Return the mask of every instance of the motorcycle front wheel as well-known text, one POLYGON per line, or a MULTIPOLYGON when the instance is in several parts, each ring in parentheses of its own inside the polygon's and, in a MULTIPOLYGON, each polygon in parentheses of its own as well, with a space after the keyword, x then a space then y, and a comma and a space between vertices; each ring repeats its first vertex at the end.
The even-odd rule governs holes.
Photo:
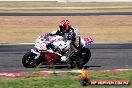
POLYGON ((35 54, 31 52, 27 52, 23 57, 22 59, 22 63, 25 68, 35 68, 38 64, 39 66, 39 61, 38 63, 35 59, 36 54, 35 54))

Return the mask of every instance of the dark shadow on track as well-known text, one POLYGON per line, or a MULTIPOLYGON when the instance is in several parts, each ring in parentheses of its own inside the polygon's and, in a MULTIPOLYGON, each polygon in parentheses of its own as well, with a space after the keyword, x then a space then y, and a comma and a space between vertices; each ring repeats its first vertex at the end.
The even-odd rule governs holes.
MULTIPOLYGON (((79 69, 77 68, 70 68, 70 66, 68 65, 41 65, 43 66, 39 66, 39 68, 43 68, 52 69, 67 69, 65 68, 70 69, 79 69)), ((90 69, 93 68, 91 69, 97 68, 101 68, 101 66, 84 66, 84 69, 90 69)))

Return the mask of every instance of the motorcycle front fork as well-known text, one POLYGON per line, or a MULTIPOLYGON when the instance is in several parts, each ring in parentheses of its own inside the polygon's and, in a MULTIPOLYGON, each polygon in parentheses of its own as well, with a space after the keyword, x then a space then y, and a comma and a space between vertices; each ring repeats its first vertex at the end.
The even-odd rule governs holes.
POLYGON ((35 50, 36 49, 31 49, 31 52, 37 55, 35 57, 34 59, 38 59, 40 57, 40 53, 35 50))

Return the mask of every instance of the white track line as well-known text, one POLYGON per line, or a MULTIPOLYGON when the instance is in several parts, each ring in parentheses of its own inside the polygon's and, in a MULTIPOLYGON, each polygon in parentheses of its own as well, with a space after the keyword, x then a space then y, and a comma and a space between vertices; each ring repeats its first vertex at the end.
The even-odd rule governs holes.
MULTIPOLYGON (((58 73, 70 73, 68 72, 73 73, 82 73, 82 70, 73 70, 69 71, 39 71, 40 74, 44 74, 45 76, 45 74, 58 73)), ((23 73, 25 72, 0 72, 0 76, 14 77, 17 77, 25 75, 23 73)), ((130 70, 132 70, 132 69, 114 69, 110 70, 87 70, 85 71, 92 72, 120 72, 130 70)))

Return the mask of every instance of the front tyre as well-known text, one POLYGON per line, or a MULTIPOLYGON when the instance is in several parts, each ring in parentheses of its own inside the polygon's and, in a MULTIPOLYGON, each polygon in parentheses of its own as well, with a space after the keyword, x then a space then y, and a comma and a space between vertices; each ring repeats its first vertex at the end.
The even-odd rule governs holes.
POLYGON ((22 63, 25 68, 34 68, 40 63, 36 63, 35 56, 37 55, 31 52, 27 52, 23 57, 22 59, 22 63))

